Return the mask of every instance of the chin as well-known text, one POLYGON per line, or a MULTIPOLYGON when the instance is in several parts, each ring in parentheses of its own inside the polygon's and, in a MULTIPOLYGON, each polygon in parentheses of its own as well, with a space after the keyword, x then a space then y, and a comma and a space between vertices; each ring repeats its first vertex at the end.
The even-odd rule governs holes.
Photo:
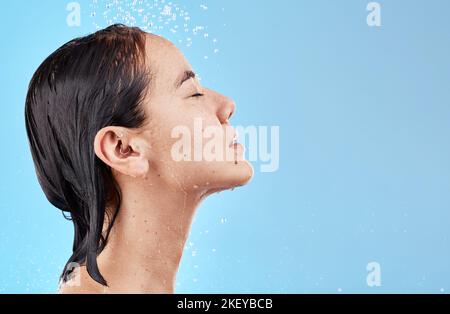
POLYGON ((185 177, 190 179, 185 186, 192 186, 194 191, 208 191, 207 195, 217 192, 236 188, 248 184, 252 179, 254 172, 252 165, 247 160, 243 159, 244 160, 232 161, 210 162, 206 163, 194 164, 196 167, 189 167, 188 175, 185 177))
POLYGON ((252 178, 254 173, 252 165, 248 161, 244 160, 242 161, 232 162, 228 163, 215 172, 215 177, 210 181, 214 182, 213 186, 222 190, 227 190, 246 185, 250 182, 252 178))
POLYGON ((252 166, 248 161, 244 160, 245 161, 239 161, 236 166, 236 163, 234 166, 238 168, 235 175, 236 179, 236 185, 234 186, 243 186, 249 183, 253 177, 254 173, 253 167, 252 166))

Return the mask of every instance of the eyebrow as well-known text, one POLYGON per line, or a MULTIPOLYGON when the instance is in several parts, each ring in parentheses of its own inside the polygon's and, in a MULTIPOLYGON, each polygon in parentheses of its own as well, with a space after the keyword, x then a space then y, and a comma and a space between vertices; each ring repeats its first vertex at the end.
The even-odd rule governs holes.
POLYGON ((184 71, 176 81, 175 84, 175 88, 177 88, 181 87, 183 83, 191 78, 195 78, 196 76, 196 75, 193 71, 187 70, 188 71, 184 71))

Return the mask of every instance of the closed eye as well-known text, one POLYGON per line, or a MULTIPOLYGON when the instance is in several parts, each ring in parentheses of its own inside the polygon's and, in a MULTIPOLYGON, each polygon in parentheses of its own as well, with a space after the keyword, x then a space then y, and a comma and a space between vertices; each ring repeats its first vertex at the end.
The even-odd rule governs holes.
POLYGON ((190 97, 195 97, 195 98, 204 96, 204 94, 198 93, 195 94, 190 97))

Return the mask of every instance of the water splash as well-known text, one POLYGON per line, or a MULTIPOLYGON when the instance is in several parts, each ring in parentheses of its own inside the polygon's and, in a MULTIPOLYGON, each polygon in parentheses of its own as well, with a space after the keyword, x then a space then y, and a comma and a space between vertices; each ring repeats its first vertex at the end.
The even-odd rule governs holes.
MULTIPOLYGON (((205 4, 191 8, 193 14, 185 6, 180 4, 175 1, 159 0, 91 0, 90 7, 90 17, 92 24, 96 30, 118 23, 124 24, 130 26, 136 26, 148 32, 163 36, 179 46, 190 47, 196 42, 210 48, 211 54, 216 54, 220 51, 217 46, 218 42, 217 38, 211 36, 207 26, 199 21, 194 21, 193 15, 198 18, 208 14, 208 6, 205 4)), ((210 59, 207 56, 205 60, 210 59)))

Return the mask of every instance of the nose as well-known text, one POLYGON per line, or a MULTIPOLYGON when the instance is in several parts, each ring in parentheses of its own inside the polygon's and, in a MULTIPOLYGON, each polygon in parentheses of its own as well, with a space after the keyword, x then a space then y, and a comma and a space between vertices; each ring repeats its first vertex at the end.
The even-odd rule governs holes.
POLYGON ((222 124, 227 124, 234 113, 236 107, 235 102, 231 99, 225 96, 218 94, 219 100, 219 104, 217 114, 219 119, 222 124))

